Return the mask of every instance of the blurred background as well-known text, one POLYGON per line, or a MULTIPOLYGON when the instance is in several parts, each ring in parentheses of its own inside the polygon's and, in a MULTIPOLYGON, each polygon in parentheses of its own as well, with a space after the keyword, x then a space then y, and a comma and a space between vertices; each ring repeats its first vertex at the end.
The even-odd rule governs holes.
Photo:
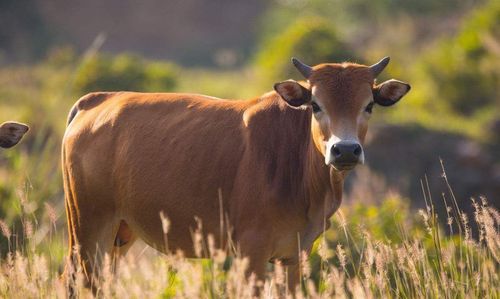
MULTIPOLYGON (((323 62, 352 61, 370 65, 385 56, 391 56, 391 62, 378 81, 395 78, 411 83, 413 89, 399 104, 389 109, 375 108, 366 148, 367 163, 350 176, 345 203, 360 207, 379 204, 388 196, 399 199, 381 210, 390 216, 401 210, 425 207, 424 194, 432 196, 439 214, 447 215, 441 206, 454 195, 463 210, 470 211, 470 197, 486 196, 491 204, 499 208, 500 179, 500 1, 496 0, 300 0, 248 1, 194 0, 172 1, 148 0, 73 1, 51 0, 0 0, 0 121, 15 120, 28 123, 32 129, 15 149, 0 152, 0 220, 15 230, 30 221, 37 225, 37 219, 51 218, 48 222, 64 231, 65 219, 59 157, 66 116, 73 103, 87 92, 100 90, 171 91, 193 92, 226 98, 250 98, 271 90, 274 83, 290 78, 301 79, 290 63, 290 57, 295 56, 312 65, 323 62), (441 159, 454 194, 444 181, 441 159)), ((40 227, 36 232, 35 243, 44 240, 53 229, 40 227)), ((360 211, 363 219, 377 219, 377 209, 360 211)), ((64 246, 58 245, 50 253, 62 256, 64 246)), ((7 244, 2 238, 0 251, 5 253, 7 244)), ((18 229, 18 236, 28 233, 18 229)), ((389 220, 384 228, 392 228, 389 220)))

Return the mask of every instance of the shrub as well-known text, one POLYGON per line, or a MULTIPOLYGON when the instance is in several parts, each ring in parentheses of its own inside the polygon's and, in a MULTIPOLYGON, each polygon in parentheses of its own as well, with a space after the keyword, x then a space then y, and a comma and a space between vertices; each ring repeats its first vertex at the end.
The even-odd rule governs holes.
POLYGON ((170 64, 162 62, 151 62, 134 55, 128 54, 122 54, 114 57, 102 54, 99 54, 85 61, 76 75, 74 86, 75 91, 79 93, 85 93, 93 91, 116 91, 120 90, 139 91, 166 91, 171 90, 175 87, 177 82, 175 74, 176 70, 174 66, 170 64))
POLYGON ((463 115, 471 115, 486 107, 500 104, 500 99, 497 90, 500 85, 500 64, 498 56, 500 29, 500 2, 491 0, 489 3, 471 14, 465 21, 459 33, 453 39, 444 39, 436 49, 432 49, 423 59, 421 67, 429 83, 434 86, 432 95, 428 95, 428 101, 433 101, 437 99, 447 102, 454 111, 463 115))
POLYGON ((262 75, 266 81, 270 80, 274 81, 283 80, 291 77, 300 78, 290 61, 292 56, 299 58, 308 64, 313 65, 325 62, 332 62, 349 60, 353 60, 355 57, 345 44, 339 38, 332 24, 320 18, 303 18, 288 27, 283 33, 270 38, 263 42, 257 55, 256 60, 256 64, 259 69, 259 75, 262 75))

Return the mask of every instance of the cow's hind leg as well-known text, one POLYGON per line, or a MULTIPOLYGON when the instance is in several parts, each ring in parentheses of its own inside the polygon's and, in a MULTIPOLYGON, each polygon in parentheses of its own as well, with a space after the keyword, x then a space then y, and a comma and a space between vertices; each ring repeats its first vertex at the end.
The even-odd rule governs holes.
POLYGON ((86 209, 81 206, 77 207, 67 199, 66 207, 68 215, 70 254, 69 253, 70 270, 67 266, 66 272, 73 271, 69 277, 67 272, 66 277, 70 279, 69 288, 70 294, 76 294, 74 286, 74 272, 81 269, 85 276, 86 280, 86 287, 91 287, 92 291, 96 294, 99 288, 99 279, 102 274, 106 254, 110 259, 110 266, 113 270, 113 256, 114 238, 119 226, 119 221, 113 219, 113 215, 100 214, 96 209, 86 209))
POLYGON ((91 231, 90 232, 76 238, 79 240, 79 247, 81 260, 80 264, 85 274, 88 283, 94 293, 98 290, 100 281, 104 272, 104 267, 109 267, 108 274, 112 274, 114 270, 113 241, 114 241, 113 237, 116 233, 118 225, 116 222, 98 221, 94 223, 87 223, 82 226, 85 232, 91 231))

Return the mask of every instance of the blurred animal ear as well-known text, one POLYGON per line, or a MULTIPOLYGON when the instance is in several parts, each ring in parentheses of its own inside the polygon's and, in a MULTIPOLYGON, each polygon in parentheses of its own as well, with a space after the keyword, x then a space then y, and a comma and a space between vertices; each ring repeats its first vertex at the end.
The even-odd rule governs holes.
POLYGON ((20 141, 23 136, 29 129, 27 125, 15 122, 6 122, 0 125, 0 147, 5 148, 9 148, 15 145, 20 141))
POLYGON ((274 86, 275 91, 292 107, 298 107, 309 102, 311 99, 311 91, 304 87, 296 81, 292 80, 289 80, 277 83, 274 86))
POLYGON ((404 82, 392 79, 375 86, 373 89, 373 95, 375 103, 376 103, 382 106, 390 106, 396 103, 411 89, 410 85, 404 82))

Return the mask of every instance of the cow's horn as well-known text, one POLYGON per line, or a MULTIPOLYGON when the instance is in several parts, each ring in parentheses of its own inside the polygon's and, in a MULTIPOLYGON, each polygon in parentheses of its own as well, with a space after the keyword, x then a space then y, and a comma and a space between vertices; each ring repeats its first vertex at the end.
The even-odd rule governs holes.
POLYGON ((310 76, 313 70, 312 67, 309 66, 303 63, 299 60, 296 58, 292 58, 292 62, 294 65, 305 78, 308 79, 310 76))
POLYGON ((376 63, 371 66, 370 67, 372 73, 375 79, 385 68, 388 64, 390 60, 390 57, 385 57, 376 63))

